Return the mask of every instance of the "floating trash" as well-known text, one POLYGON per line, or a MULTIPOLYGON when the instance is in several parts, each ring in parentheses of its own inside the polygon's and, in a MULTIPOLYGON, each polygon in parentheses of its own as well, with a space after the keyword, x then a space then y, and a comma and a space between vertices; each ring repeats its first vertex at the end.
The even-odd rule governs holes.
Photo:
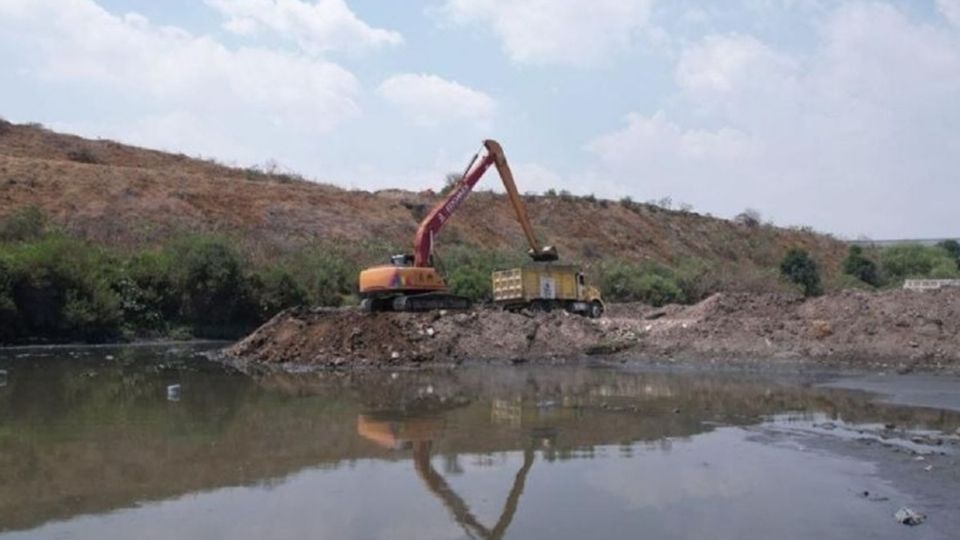
POLYGON ((7 384, 8 374, 7 370, 0 370, 0 387, 5 387, 7 384))
POLYGON ((181 395, 181 384, 175 384, 167 386, 167 400, 176 402, 180 401, 181 395))
POLYGON ((902 507, 895 513, 894 517, 899 523, 910 526, 918 525, 924 522, 926 518, 925 514, 918 513, 907 507, 902 507))

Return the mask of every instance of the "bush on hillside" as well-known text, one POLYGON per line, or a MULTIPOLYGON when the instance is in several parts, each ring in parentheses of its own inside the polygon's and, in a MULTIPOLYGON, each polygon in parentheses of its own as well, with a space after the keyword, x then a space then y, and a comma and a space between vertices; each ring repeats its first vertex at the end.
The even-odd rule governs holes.
POLYGON ((8 252, 7 289, 11 291, 18 318, 16 325, 20 332, 33 336, 79 339, 97 342, 119 336, 122 313, 120 298, 111 287, 113 261, 101 250, 85 242, 61 236, 50 236, 34 242, 15 245, 8 252))
POLYGON ((462 174, 455 172, 451 172, 446 175, 444 185, 439 192, 439 196, 445 196, 452 192, 454 188, 458 185, 462 178, 462 174))
POLYGON ((130 333, 145 331, 153 333, 163 333, 170 322, 179 320, 181 296, 174 281, 173 269, 177 262, 169 250, 149 250, 134 254, 124 261, 122 274, 114 286, 120 296, 124 317, 125 325, 130 333))
POLYGON ((960 243, 956 240, 951 239, 949 240, 945 240, 937 244, 937 247, 945 251, 956 261, 958 268, 960 268, 960 243))
POLYGON ((218 326, 231 324, 244 317, 239 311, 245 300, 242 293, 246 290, 240 256, 227 239, 213 236, 189 236, 173 242, 167 249, 167 256, 171 258, 170 278, 174 288, 179 293, 180 316, 184 321, 196 325, 200 324, 218 326))
POLYGON ((93 151, 88 148, 80 148, 78 149, 72 150, 67 153, 67 158, 72 161, 85 164, 100 164, 102 161, 93 151))
POLYGON ((790 250, 782 261, 780 266, 782 275, 791 282, 800 286, 807 297, 816 296, 822 293, 822 287, 818 268, 816 262, 805 250, 796 248, 790 250))
POLYGON ((455 294, 465 296, 476 301, 491 301, 493 296, 492 289, 492 272, 518 266, 527 262, 519 257, 508 255, 502 252, 477 248, 470 246, 456 244, 443 249, 438 258, 440 269, 445 277, 449 289, 455 294))
POLYGON ((908 278, 953 278, 958 277, 956 260, 952 256, 949 251, 940 247, 925 246, 917 244, 892 246, 882 250, 880 258, 882 272, 887 280, 894 284, 908 278))
POLYGON ((603 266, 600 270, 599 282, 602 293, 607 301, 623 302, 638 301, 659 307, 671 303, 679 303, 685 300, 684 292, 677 283, 672 271, 659 265, 647 264, 639 265, 624 261, 615 261, 603 266))
POLYGON ((352 256, 340 247, 327 244, 318 244, 304 249, 289 260, 283 262, 283 265, 295 279, 306 294, 307 303, 314 306, 338 307, 344 304, 344 298, 357 294, 357 279, 361 269, 352 256))
POLYGON ((13 291, 12 274, 9 262, 4 258, 0 258, 0 342, 11 340, 16 334, 16 326, 19 320, 17 308, 13 296, 13 291))
POLYGON ((45 212, 37 206, 27 206, 18 210, 0 222, 0 242, 21 242, 40 238, 45 232, 47 228, 48 220, 45 212))
POLYGON ((307 291, 286 268, 278 266, 272 266, 260 272, 254 273, 250 279, 250 285, 256 304, 259 319, 265 320, 285 309, 307 304, 309 299, 307 291))
POLYGON ((733 218, 736 223, 749 228, 755 228, 760 226, 762 222, 762 215, 757 209, 748 208, 733 218))
POLYGON ((865 283, 875 287, 881 285, 881 281, 879 272, 876 263, 864 255, 862 246, 852 245, 849 249, 847 258, 843 261, 843 273, 854 277, 865 283))

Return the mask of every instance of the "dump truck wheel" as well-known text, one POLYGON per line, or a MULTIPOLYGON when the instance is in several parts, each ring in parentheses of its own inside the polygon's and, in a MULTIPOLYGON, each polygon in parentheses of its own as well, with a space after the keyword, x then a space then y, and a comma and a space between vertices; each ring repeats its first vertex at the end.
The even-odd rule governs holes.
POLYGON ((589 306, 589 317, 594 319, 599 318, 603 315, 604 311, 604 307, 601 303, 597 301, 592 301, 589 306))

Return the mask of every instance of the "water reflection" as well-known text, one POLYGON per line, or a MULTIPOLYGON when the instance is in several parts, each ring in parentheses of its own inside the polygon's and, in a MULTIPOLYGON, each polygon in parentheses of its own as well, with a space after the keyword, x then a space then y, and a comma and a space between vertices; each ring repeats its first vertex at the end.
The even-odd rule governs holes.
MULTIPOLYGON (((627 534, 637 518, 628 512, 700 498, 706 501, 765 493, 762 478, 749 469, 757 460, 781 464, 779 454, 762 453, 729 432, 704 437, 721 426, 755 425, 767 416, 792 410, 852 423, 887 423, 951 432, 960 426, 958 413, 874 404, 858 393, 811 388, 808 381, 742 376, 622 372, 596 369, 484 369, 437 372, 286 374, 249 378, 200 361, 185 350, 125 349, 107 352, 58 351, 22 356, 4 354, 0 368, 7 371, 7 386, 0 389, 0 531, 24 530, 27 538, 44 538, 63 527, 74 537, 118 537, 122 520, 132 520, 127 533, 146 538, 160 518, 206 504, 212 509, 231 508, 240 515, 216 516, 220 527, 236 520, 236 537, 285 537, 280 530, 308 533, 318 517, 310 512, 282 526, 269 501, 291 497, 323 502, 326 522, 354 514, 361 500, 374 497, 387 507, 380 516, 346 520, 330 537, 375 537, 366 527, 396 528, 404 508, 423 518, 409 523, 411 539, 425 535, 418 525, 434 527, 441 538, 451 537, 450 524, 471 538, 530 537, 532 516, 549 516, 557 523, 572 522, 554 531, 556 537, 573 537, 598 520, 619 523, 627 534), (719 468, 711 456, 737 451, 749 456, 719 468), (274 528, 267 531, 238 525, 258 516, 274 528), (180 384, 180 401, 167 401, 167 388, 180 384), (581 502, 588 494, 608 506, 581 502), (558 516, 546 508, 562 508, 569 516, 558 516), (679 476, 663 477, 671 466, 679 476), (434 500, 439 514, 421 496, 434 500), (644 474, 643 484, 629 477, 644 474)), ((204 537, 203 528, 172 517, 179 537, 204 537)))
POLYGON ((404 419, 379 419, 361 414, 358 419, 358 433, 365 438, 388 449, 412 449, 412 458, 416 472, 428 491, 439 499, 455 521, 471 538, 502 539, 512 520, 525 486, 527 476, 535 460, 534 445, 536 440, 547 447, 552 443, 549 434, 531 433, 531 442, 523 451, 523 462, 515 477, 497 522, 493 527, 484 526, 474 515, 469 505, 434 467, 431 460, 434 440, 442 436, 443 420, 435 417, 404 419))

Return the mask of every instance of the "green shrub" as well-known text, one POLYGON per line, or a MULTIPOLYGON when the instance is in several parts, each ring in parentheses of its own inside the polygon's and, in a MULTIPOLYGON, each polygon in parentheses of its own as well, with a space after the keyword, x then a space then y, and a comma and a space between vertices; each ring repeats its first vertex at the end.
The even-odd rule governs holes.
POLYGON ((250 284, 260 320, 265 320, 285 309, 308 303, 308 293, 287 269, 278 266, 274 266, 253 275, 250 279, 250 284))
POLYGON ((701 259, 686 259, 681 261, 674 270, 675 280, 677 285, 683 293, 683 303, 693 304, 722 289, 719 280, 717 265, 701 259))
POLYGON ((960 269, 960 244, 957 240, 949 239, 950 240, 945 240, 938 243, 937 247, 943 250, 949 254, 954 260, 960 269))
POLYGON ((852 275, 844 273, 840 273, 834 275, 826 280, 827 289, 838 291, 853 289, 860 290, 874 290, 873 286, 852 275))
POLYGON ((307 302, 315 306, 338 306, 343 305, 345 297, 355 295, 357 291, 357 281, 360 270, 360 266, 350 254, 342 247, 325 244, 320 244, 304 249, 284 264, 291 274, 297 277, 297 281, 306 293, 307 302))
POLYGON ((19 316, 18 331, 33 336, 101 341, 118 336, 122 319, 121 301, 111 286, 115 264, 105 252, 81 240, 59 236, 50 236, 34 242, 19 244, 9 250, 9 288, 19 316))
POLYGON ((677 283, 672 271, 662 266, 650 264, 639 265, 623 261, 615 261, 602 267, 600 273, 600 287, 605 298, 609 301, 638 301, 650 304, 658 307, 670 303, 679 303, 685 300, 684 292, 677 283))
POLYGON ((881 284, 880 275, 876 263, 864 255, 862 247, 857 245, 852 245, 849 249, 848 255, 843 264, 843 272, 848 275, 852 276, 867 284, 876 287, 881 284))
POLYGON ((684 299, 684 295, 681 289, 672 279, 658 274, 649 273, 640 277, 636 284, 637 288, 636 293, 639 299, 653 306, 658 307, 668 304, 682 302, 684 299))
POLYGON ((782 275, 791 282, 800 286, 807 297, 816 296, 822 293, 822 289, 820 277, 816 262, 804 249, 790 249, 780 265, 782 275))
POLYGON ((929 273, 928 276, 933 279, 956 279, 960 278, 960 272, 955 262, 948 260, 939 260, 933 267, 929 273))
POLYGON ((135 333, 146 330, 153 332, 165 332, 169 323, 178 319, 180 315, 180 295, 172 275, 173 257, 169 252, 157 250, 149 250, 134 254, 125 261, 122 274, 113 285, 120 297, 124 316, 125 325, 130 332, 135 333))
POLYGON ((441 273, 444 275, 448 288, 455 294, 465 296, 477 301, 491 301, 493 296, 492 289, 492 275, 494 271, 518 266, 527 262, 520 257, 493 250, 489 250, 458 244, 443 249, 438 258, 441 273))
POLYGON ((19 314, 13 296, 13 280, 12 271, 9 262, 4 258, 0 258, 0 342, 8 342, 15 338, 17 334, 17 327, 19 324, 19 314))
POLYGON ((492 300, 492 274, 482 269, 474 268, 467 266, 459 266, 446 276, 446 280, 448 287, 452 293, 470 298, 476 301, 488 301, 492 300))
POLYGON ((40 238, 44 233, 47 227, 47 217, 44 211, 38 207, 34 206, 28 206, 18 210, 8 217, 0 222, 0 242, 19 242, 33 240, 40 238))
POLYGON ((180 316, 187 323, 220 326, 231 324, 245 317, 239 311, 246 299, 241 294, 245 289, 240 256, 227 239, 213 236, 189 236, 178 240, 167 247, 167 256, 171 258, 170 281, 179 295, 180 316))
POLYGON ((937 274, 953 277, 952 273, 946 270, 952 265, 956 270, 956 261, 946 249, 915 244, 888 247, 883 250, 880 257, 882 272, 887 279, 892 282, 897 282, 907 278, 926 278, 933 277, 934 269, 937 269, 937 274))

